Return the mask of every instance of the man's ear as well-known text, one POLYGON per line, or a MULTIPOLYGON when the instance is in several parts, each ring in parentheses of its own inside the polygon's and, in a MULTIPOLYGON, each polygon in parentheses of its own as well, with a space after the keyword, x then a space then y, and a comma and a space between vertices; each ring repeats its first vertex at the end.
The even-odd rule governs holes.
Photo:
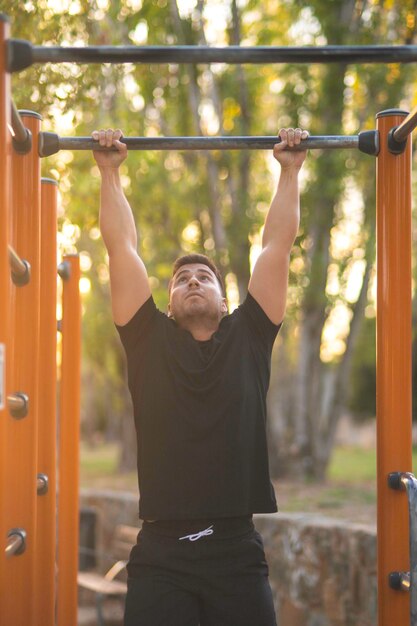
POLYGON ((172 316, 170 305, 170 303, 168 303, 168 305, 167 316, 170 317, 172 316))
POLYGON ((228 311, 227 303, 226 298, 223 298, 222 301, 221 310, 223 314, 226 314, 228 311))

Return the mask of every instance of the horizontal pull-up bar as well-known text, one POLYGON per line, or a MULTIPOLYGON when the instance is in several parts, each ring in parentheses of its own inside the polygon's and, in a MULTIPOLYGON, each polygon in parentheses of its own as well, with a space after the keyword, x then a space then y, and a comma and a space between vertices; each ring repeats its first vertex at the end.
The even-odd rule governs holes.
MULTIPOLYGON (((129 150, 210 150, 271 149, 280 142, 280 138, 275 136, 228 136, 226 137, 140 137, 122 138, 121 141, 126 144, 129 150)), ((379 148, 377 131, 365 131, 356 136, 314 136, 302 141, 300 145, 288 149, 292 150, 317 149, 350 149, 355 148, 368 154, 374 155, 378 154, 379 148)), ((40 132, 39 137, 39 155, 43 157, 52 155, 61 150, 89 150, 100 151, 117 150, 113 147, 109 148, 100 146, 98 142, 89 137, 59 137, 56 133, 40 132)))
POLYGON ((276 47, 268 46, 250 47, 236 46, 220 47, 198 46, 109 46, 74 47, 46 46, 35 46, 26 40, 12 39, 8 41, 8 71, 13 72, 21 70, 36 63, 59 62, 90 63, 184 63, 199 64, 222 63, 232 64, 303 63, 407 63, 417 61, 417 45, 391 46, 328 46, 306 47, 276 47))

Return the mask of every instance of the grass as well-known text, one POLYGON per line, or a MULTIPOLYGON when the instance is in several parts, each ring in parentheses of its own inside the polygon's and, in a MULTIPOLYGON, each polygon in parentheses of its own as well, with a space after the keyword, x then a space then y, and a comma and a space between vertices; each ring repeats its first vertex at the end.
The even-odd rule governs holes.
MULTIPOLYGON (((376 477, 376 450, 370 449, 371 450, 359 448, 339 447, 334 450, 328 473, 329 480, 357 483, 364 481, 375 481, 376 477)), ((417 448, 414 448, 412 463, 413 471, 417 470, 417 448)), ((402 467, 397 469, 401 471, 402 467)))
POLYGON ((81 442, 80 451, 80 487, 85 488, 110 489, 117 490, 137 491, 137 471, 121 474, 117 470, 118 464, 118 446, 115 444, 104 444, 92 447, 81 442))
POLYGON ((91 478, 99 475, 102 473, 110 475, 114 474, 117 469, 117 446, 113 444, 107 444, 91 447, 83 443, 81 443, 80 449, 81 471, 85 478, 91 478))
MULTIPOLYGON (((336 447, 333 453, 328 473, 328 479, 329 483, 358 484, 364 482, 376 481, 376 451, 353 447, 336 447)), ((81 481, 88 483, 102 477, 111 481, 117 474, 118 448, 116 444, 104 444, 93 448, 82 443, 80 448, 81 470, 81 481)), ((413 452, 413 468, 417 468, 417 447, 413 452)))
MULTIPOLYGON (((375 515, 376 493, 376 450, 351 447, 336 447, 333 453, 326 482, 322 484, 293 482, 284 480, 276 482, 276 489, 280 510, 284 512, 309 511, 322 513, 356 521, 373 522, 375 515)), ((82 444, 80 451, 80 487, 89 488, 131 491, 137 494, 137 476, 136 471, 124 475, 117 472, 118 454, 117 444, 108 444, 92 447, 82 444)), ((417 447, 413 452, 413 468, 417 469, 417 447)))
POLYGON ((376 451, 364 449, 356 447, 339 447, 334 449, 328 472, 328 477, 330 481, 342 481, 345 483, 359 483, 365 481, 371 481, 376 479, 376 451))

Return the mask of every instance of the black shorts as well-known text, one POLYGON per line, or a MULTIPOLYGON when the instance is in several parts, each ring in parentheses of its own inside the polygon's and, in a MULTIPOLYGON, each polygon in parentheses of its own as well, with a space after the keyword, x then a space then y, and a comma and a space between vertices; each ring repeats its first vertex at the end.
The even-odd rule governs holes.
POLYGON ((261 537, 254 527, 251 517, 216 520, 205 520, 190 522, 144 522, 138 537, 138 543, 132 550, 128 568, 128 590, 126 601, 124 626, 276 626, 276 622, 271 590, 268 579, 268 570, 261 537))

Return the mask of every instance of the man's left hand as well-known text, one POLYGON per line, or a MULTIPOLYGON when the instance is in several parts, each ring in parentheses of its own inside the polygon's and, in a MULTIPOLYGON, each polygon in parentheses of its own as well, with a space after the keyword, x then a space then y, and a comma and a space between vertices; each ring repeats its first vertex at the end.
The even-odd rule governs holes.
POLYGON ((293 168, 299 170, 304 162, 306 155, 306 150, 300 151, 295 151, 285 150, 287 146, 292 147, 300 144, 304 140, 308 138, 309 134, 307 130, 288 128, 279 130, 279 137, 281 138, 281 142, 275 145, 273 151, 273 156, 280 164, 282 169, 293 168))

